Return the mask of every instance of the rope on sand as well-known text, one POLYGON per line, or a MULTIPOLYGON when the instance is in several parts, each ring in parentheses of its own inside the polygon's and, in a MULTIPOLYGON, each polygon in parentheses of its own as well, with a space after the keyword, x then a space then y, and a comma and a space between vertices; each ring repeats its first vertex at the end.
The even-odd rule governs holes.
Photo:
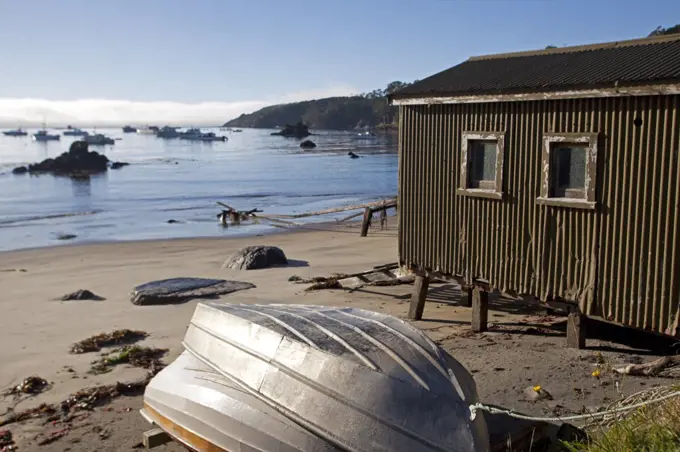
POLYGON ((587 419, 592 420, 600 418, 604 418, 611 421, 617 417, 612 415, 631 411, 639 408, 658 403, 680 396, 680 391, 673 388, 665 388, 668 393, 653 399, 630 404, 633 401, 643 399, 645 394, 652 392, 663 392, 654 389, 642 391, 632 395, 616 403, 607 410, 599 412, 578 415, 555 417, 540 417, 524 415, 516 412, 487 405, 480 403, 474 404, 469 407, 471 420, 475 419, 478 411, 485 411, 494 414, 504 414, 514 418, 532 421, 559 422, 582 420, 587 419))

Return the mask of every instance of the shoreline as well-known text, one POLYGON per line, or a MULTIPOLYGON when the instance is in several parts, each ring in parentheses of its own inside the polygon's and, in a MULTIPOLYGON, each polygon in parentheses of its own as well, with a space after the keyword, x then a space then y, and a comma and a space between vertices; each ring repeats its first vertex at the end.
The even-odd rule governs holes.
MULTIPOLYGON (((36 252, 53 249, 66 249, 106 245, 121 245, 186 241, 206 242, 207 241, 224 241, 264 237, 294 234, 319 231, 332 232, 348 228, 360 226, 362 220, 349 220, 344 222, 334 222, 328 221, 316 222, 287 227, 271 226, 271 229, 266 231, 257 231, 251 234, 245 233, 232 236, 195 236, 141 239, 121 240, 99 240, 71 242, 67 241, 50 245, 20 248, 5 250, 0 250, 0 257, 6 255, 14 253, 36 252)), ((396 221, 397 216, 392 214, 387 217, 392 218, 396 221)), ((230 228, 239 226, 229 226, 230 228)), ((1 272, 4 267, 0 267, 1 272)), ((357 230, 357 238, 359 233, 357 230)))

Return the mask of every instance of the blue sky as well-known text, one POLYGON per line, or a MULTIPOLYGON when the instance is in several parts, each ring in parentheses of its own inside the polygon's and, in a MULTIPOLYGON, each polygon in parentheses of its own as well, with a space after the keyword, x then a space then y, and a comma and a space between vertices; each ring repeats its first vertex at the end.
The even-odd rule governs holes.
POLYGON ((61 101, 90 100, 113 100, 137 103, 157 102, 230 104, 234 108, 251 109, 266 103, 371 90, 393 81, 420 78, 451 66, 472 55, 541 48, 549 44, 560 46, 643 37, 658 25, 668 26, 680 22, 680 0, 592 0, 588 1, 536 0, 113 0, 0 0, 0 42, 4 42, 0 83, 0 107, 6 107, 7 99, 61 101))

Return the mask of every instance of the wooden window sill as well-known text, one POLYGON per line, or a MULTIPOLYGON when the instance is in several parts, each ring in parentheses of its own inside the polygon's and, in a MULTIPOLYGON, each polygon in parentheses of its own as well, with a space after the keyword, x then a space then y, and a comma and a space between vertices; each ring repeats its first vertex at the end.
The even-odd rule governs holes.
POLYGON ((484 198, 490 199, 494 199, 503 200, 503 194, 492 189, 475 189, 471 188, 465 189, 461 189, 457 189, 457 194, 464 196, 484 198))
POLYGON ((594 210, 596 207, 596 202, 588 201, 584 199, 566 198, 548 198, 540 197, 536 199, 536 203, 542 205, 560 207, 574 208, 590 210, 594 210))

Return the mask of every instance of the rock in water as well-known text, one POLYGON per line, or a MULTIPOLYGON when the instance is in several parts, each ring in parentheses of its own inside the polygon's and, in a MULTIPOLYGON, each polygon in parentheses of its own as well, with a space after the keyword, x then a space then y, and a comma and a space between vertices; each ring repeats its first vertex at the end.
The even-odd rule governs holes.
POLYGON ((74 292, 65 295, 60 298, 61 301, 80 300, 86 300, 101 301, 106 299, 99 296, 88 290, 81 289, 74 292))
POLYGON ((309 140, 305 140, 300 143, 300 147, 304 149, 311 149, 316 148, 316 144, 313 141, 309 140))
POLYGON ((216 279, 194 278, 176 278, 154 281, 134 287, 131 297, 131 302, 136 305, 175 304, 198 298, 214 298, 220 295, 228 294, 236 291, 254 288, 255 285, 245 282, 231 281, 216 279))
POLYGON ((224 263, 223 268, 228 268, 242 270, 261 269, 281 265, 287 265, 288 261, 284 253, 280 248, 272 246, 250 246, 242 249, 233 255, 224 263))
POLYGON ((56 240, 62 240, 62 241, 75 239, 78 236, 74 234, 69 234, 65 233, 67 234, 58 234, 56 238, 58 239, 56 240))
POLYGON ((15 168, 12 170, 12 174, 18 175, 25 174, 28 172, 28 168, 24 166, 22 166, 20 167, 15 168))
POLYGON ((278 132, 271 133, 271 135, 278 135, 283 136, 289 138, 304 138, 312 134, 308 131, 308 126, 301 122, 297 123, 299 124, 293 125, 286 125, 283 129, 278 132))
POLYGON ((81 141, 76 141, 71 144, 68 152, 62 154, 54 159, 49 158, 39 163, 29 165, 27 169, 28 173, 50 173, 58 175, 69 175, 76 174, 80 175, 101 173, 107 171, 109 162, 106 156, 93 151, 88 151, 88 143, 81 141))
POLYGON ((119 169, 125 166, 127 166, 130 164, 127 162, 112 162, 110 166, 110 169, 119 169))

